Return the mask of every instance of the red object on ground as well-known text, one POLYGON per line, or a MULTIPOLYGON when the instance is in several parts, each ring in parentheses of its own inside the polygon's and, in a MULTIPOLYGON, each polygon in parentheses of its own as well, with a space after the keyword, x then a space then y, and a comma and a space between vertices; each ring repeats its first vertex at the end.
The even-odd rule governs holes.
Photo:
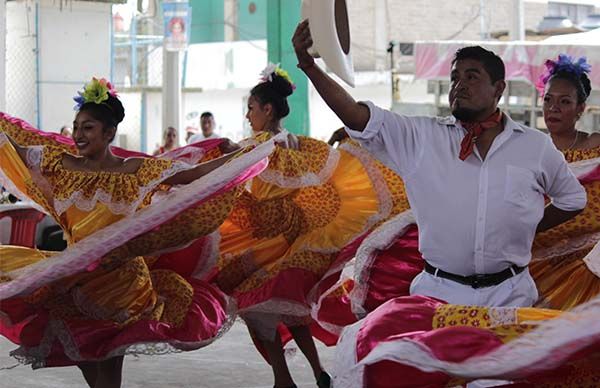
POLYGON ((35 248, 36 229, 38 224, 46 216, 41 212, 32 208, 28 208, 26 209, 16 209, 0 212, 0 219, 7 217, 11 217, 11 231, 9 243, 11 245, 25 246, 26 247, 35 248))

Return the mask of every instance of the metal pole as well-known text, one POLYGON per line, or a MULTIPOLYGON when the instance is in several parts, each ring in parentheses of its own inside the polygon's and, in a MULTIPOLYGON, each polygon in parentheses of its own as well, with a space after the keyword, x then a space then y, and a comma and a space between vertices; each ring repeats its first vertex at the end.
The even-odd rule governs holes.
POLYGON ((40 75, 41 71, 40 66, 40 48, 39 41, 40 43, 39 34, 40 34, 39 27, 39 3, 35 3, 35 43, 36 65, 36 105, 37 109, 36 120, 37 129, 41 128, 41 90, 40 83, 41 85, 40 75))
POLYGON ((136 43, 137 35, 137 18, 135 14, 132 16, 132 20, 130 28, 131 46, 131 86, 138 86, 137 73, 137 41, 136 43))
POLYGON ((140 122, 140 152, 147 152, 147 96, 147 92, 144 86, 141 91, 141 95, 140 102, 141 105, 140 110, 140 117, 141 115, 140 122))
POLYGON ((395 42, 390 40, 387 51, 390 55, 390 68, 393 69, 395 68, 394 59, 394 52, 395 42))
POLYGON ((114 84, 114 54, 115 50, 114 39, 114 28, 113 21, 112 4, 110 7, 109 17, 110 39, 110 71, 109 78, 112 84, 113 82, 114 84))
POLYGON ((387 21, 386 0, 376 0, 374 6, 375 29, 374 34, 375 62, 375 70, 385 70, 385 58, 380 55, 386 48, 386 43, 389 38, 387 34, 388 30, 387 21))
POLYGON ((6 0, 0 0, 0 112, 6 111, 6 71, 5 67, 6 59, 6 33, 7 29, 6 22, 6 0))
POLYGON ((480 34, 481 40, 487 40, 488 38, 488 29, 486 19, 486 13, 485 0, 480 0, 480 34))
POLYGON ((511 40, 521 41, 525 40, 524 14, 524 6, 522 0, 512 0, 512 10, 513 8, 511 24, 510 35, 511 40))
POLYGON ((537 113, 536 109, 537 105, 538 93, 536 88, 532 86, 531 88, 532 94, 531 94, 530 115, 530 120, 529 127, 533 128, 537 128, 537 113))
POLYGON ((434 103, 436 110, 436 115, 440 115, 441 113, 441 81, 437 80, 434 81, 434 103))
POLYGON ((392 106, 396 102, 400 101, 399 82, 398 72, 395 67, 394 54, 394 49, 396 45, 396 42, 390 41, 388 46, 387 51, 390 55, 390 70, 391 80, 392 102, 392 106))
POLYGON ((186 83, 187 66, 188 62, 188 52, 187 49, 184 53, 183 62, 183 66, 181 78, 181 87, 184 88, 186 83))
POLYGON ((174 127, 179 131, 181 128, 181 91, 182 93, 180 74, 180 51, 167 51, 163 46, 163 76, 162 99, 162 126, 161 131, 170 126, 174 127))

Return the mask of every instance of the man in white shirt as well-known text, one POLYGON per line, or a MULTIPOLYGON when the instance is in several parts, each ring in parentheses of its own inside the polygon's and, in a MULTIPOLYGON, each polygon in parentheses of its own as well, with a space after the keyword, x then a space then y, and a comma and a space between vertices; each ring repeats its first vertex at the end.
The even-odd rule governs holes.
POLYGON ((191 136, 188 141, 188 144, 190 144, 204 140, 209 139, 218 138, 220 137, 214 131, 216 124, 214 117, 212 113, 207 111, 202 113, 200 117, 200 122, 201 132, 191 136))
POLYGON ((307 50, 312 44, 307 22, 302 22, 297 28, 293 41, 299 64, 327 104, 345 124, 347 132, 375 156, 395 171, 404 179, 410 203, 419 227, 420 250, 426 262, 425 270, 412 282, 411 293, 432 296, 454 304, 467 304, 491 306, 532 306, 538 296, 534 282, 527 269, 534 234, 564 222, 578 214, 586 204, 585 192, 548 136, 538 131, 516 123, 498 110, 497 105, 505 87, 503 62, 497 55, 478 46, 459 49, 452 63, 450 102, 453 116, 447 118, 402 116, 377 107, 370 102, 358 103, 315 64, 307 50), (545 194, 553 201, 545 207, 545 194))

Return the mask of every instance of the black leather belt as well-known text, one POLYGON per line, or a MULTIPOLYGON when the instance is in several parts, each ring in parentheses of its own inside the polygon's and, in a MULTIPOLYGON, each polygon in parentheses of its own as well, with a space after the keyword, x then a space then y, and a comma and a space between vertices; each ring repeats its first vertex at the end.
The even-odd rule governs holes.
POLYGON ((489 274, 476 274, 468 276, 464 276, 450 273, 437 268, 425 262, 425 271, 430 274, 466 285, 470 286, 475 289, 495 286, 520 273, 527 267, 521 267, 514 265, 500 272, 489 274))

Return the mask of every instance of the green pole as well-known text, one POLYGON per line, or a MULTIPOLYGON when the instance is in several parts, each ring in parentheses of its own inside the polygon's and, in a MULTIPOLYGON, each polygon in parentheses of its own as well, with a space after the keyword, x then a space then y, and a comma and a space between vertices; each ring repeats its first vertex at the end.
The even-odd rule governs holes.
POLYGON ((308 80, 302 71, 296 67, 297 61, 291 41, 294 32, 301 19, 301 0, 268 0, 267 15, 267 29, 268 61, 275 63, 280 63, 282 68, 288 72, 296 86, 294 93, 288 99, 291 111, 284 123, 284 127, 294 134, 309 136, 310 132, 308 88, 308 80))

